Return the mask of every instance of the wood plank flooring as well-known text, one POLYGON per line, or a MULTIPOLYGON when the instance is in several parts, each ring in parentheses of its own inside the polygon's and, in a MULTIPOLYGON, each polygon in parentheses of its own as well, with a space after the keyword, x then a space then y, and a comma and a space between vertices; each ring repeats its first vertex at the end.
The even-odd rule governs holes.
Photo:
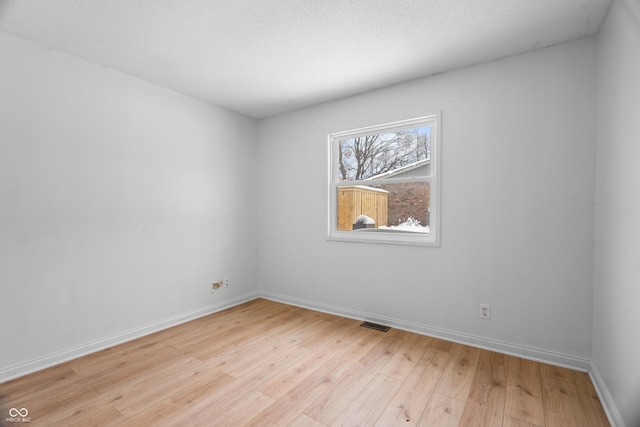
POLYGON ((384 332, 358 327, 361 322, 260 299, 242 305, 139 339, 92 354, 0 385, 0 425, 25 425, 10 420, 9 409, 27 408, 31 426, 260 426, 414 426, 549 427, 562 426, 593 427, 610 425, 587 374, 394 329, 384 332))

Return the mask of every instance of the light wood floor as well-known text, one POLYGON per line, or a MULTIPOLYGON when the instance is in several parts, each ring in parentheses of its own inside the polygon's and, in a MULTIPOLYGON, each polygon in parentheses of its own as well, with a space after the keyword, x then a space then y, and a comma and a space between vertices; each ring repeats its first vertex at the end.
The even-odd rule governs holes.
POLYGON ((11 408, 27 408, 32 426, 76 425, 81 426, 334 426, 344 425, 375 426, 462 426, 503 427, 608 426, 607 418, 587 374, 522 359, 393 329, 386 333, 360 327, 357 321, 259 299, 245 304, 36 373, 0 385, 0 425, 5 422, 11 408))

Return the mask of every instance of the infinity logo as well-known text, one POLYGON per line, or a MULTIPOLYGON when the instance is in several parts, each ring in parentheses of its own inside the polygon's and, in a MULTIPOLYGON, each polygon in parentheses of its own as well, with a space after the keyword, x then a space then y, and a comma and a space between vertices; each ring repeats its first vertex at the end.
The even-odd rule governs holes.
POLYGON ((9 415, 12 417, 18 417, 18 416, 22 417, 26 417, 28 414, 29 413, 27 409, 25 408, 18 409, 14 408, 11 408, 9 411, 9 415))

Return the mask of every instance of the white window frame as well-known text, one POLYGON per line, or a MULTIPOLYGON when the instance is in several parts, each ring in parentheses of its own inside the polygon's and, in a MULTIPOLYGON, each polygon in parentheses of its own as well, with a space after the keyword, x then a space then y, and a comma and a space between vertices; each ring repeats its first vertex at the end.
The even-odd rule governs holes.
POLYGON ((441 112, 432 115, 345 131, 328 134, 328 163, 329 169, 328 204, 329 208, 328 217, 328 240, 339 241, 428 246, 440 247, 440 199, 441 141, 440 132, 441 112), (378 132, 391 132, 397 130, 419 127, 430 124, 431 130, 431 176, 415 178, 391 178, 376 180, 376 183, 387 184, 413 182, 430 182, 430 204, 429 233, 419 233, 377 229, 369 231, 339 231, 337 223, 337 200, 338 188, 342 186, 367 185, 367 180, 350 181, 338 182, 338 175, 339 160, 338 155, 338 145, 340 140, 362 136, 378 132))

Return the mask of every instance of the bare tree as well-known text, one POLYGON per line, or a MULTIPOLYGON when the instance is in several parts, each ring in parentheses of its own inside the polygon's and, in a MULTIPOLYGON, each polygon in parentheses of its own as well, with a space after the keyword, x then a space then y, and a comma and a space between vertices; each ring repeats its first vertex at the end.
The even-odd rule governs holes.
POLYGON ((388 133, 367 135, 339 141, 339 157, 340 161, 339 170, 341 181, 347 181, 360 180, 370 178, 428 158, 430 154, 430 140, 427 133, 420 132, 421 128, 416 128, 388 133))

